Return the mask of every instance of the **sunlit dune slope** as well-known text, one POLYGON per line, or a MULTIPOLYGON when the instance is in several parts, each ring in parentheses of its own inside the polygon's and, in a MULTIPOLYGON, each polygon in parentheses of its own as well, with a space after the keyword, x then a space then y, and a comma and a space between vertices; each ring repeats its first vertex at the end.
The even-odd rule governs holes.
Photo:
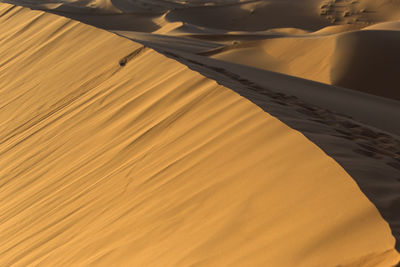
MULTIPOLYGON (((180 21, 192 25, 208 27, 204 31, 195 35, 186 34, 186 36, 221 42, 226 46, 222 49, 217 49, 203 54, 218 59, 259 68, 311 80, 358 90, 364 92, 399 100, 400 94, 398 87, 397 67, 400 61, 398 50, 400 44, 399 27, 396 21, 400 20, 400 2, 387 0, 378 1, 362 0, 357 1, 345 0, 325 0, 285 1, 271 0, 216 7, 212 6, 179 9, 170 12, 166 17, 172 21, 180 21), (372 26, 383 22, 391 22, 390 31, 372 26), (220 29, 226 32, 213 33, 208 29, 220 29), (375 31, 362 31, 365 26, 375 31)), ((181 33, 185 34, 184 29, 191 31, 188 27, 182 27, 181 33)))
POLYGON ((222 50, 207 53, 214 58, 274 71, 316 81, 340 86, 394 99, 400 100, 400 91, 398 85, 398 65, 400 61, 400 54, 398 50, 400 43, 400 28, 392 26, 390 30, 381 30, 377 24, 375 28, 336 34, 327 35, 323 32, 319 34, 281 37, 258 41, 249 41, 232 45, 222 50))
POLYGON ((270 0, 250 1, 230 0, 219 1, 215 0, 205 1, 189 0, 185 1, 171 0, 126 1, 120 0, 62 0, 58 1, 48 0, 39 1, 31 0, 4 0, 11 3, 44 10, 81 21, 81 22, 111 31, 147 32, 149 36, 155 33, 170 36, 182 36, 186 39, 205 39, 212 45, 216 42, 223 45, 222 49, 211 49, 202 55, 209 56, 217 59, 255 67, 328 84, 335 85, 389 98, 400 100, 400 92, 397 85, 397 66, 400 60, 398 50, 399 44, 399 27, 392 24, 390 32, 381 28, 366 32, 361 29, 373 26, 378 23, 395 23, 400 20, 400 2, 396 0, 304 0, 300 1, 290 0, 270 0))
POLYGON ((350 176, 336 163, 306 138, 235 93, 190 70, 185 66, 132 42, 70 20, 1 3, 0 8, 1 41, 0 52, 0 241, 0 265, 82 266, 91 264, 105 266, 186 266, 190 265, 209 266, 356 266, 363 264, 374 266, 392 266, 399 260, 389 228, 376 209, 361 192, 350 176))

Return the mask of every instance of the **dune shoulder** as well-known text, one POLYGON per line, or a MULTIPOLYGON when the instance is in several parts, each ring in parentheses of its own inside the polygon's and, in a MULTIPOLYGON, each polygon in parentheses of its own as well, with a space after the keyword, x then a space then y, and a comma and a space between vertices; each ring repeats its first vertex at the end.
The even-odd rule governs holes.
POLYGON ((233 91, 173 60, 139 44, 78 22, 43 12, 1 4, 0 24, 8 30, 0 33, 1 76, 0 173, 1 180, 0 223, 0 261, 2 265, 98 265, 103 266, 131 264, 146 266, 228 265, 311 266, 341 265, 356 266, 361 262, 377 266, 389 266, 398 263, 399 256, 388 224, 350 176, 341 166, 303 135, 233 91))

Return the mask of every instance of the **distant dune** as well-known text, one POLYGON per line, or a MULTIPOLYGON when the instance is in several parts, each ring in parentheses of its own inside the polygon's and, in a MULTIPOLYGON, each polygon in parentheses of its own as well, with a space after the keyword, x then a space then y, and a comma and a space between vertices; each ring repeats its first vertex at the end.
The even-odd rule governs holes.
POLYGON ((400 1, 322 1, 318 0, 224 1, 116 1, 112 0, 58 1, 11 0, 0 5, 0 148, 0 266, 387 266, 399 264, 400 217, 400 101, 398 82, 400 1))

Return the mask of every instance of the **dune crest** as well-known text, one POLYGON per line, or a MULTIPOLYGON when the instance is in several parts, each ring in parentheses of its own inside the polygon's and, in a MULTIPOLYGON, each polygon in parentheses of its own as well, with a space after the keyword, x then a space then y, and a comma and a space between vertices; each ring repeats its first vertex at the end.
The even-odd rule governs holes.
POLYGON ((38 11, 0 4, 0 23, 7 31, 1 32, 0 105, 1 110, 0 139, 0 222, 0 265, 47 265, 51 266, 92 265, 186 266, 191 265, 266 266, 357 266, 361 263, 377 266, 392 266, 400 259, 389 227, 376 208, 365 196, 354 181, 339 165, 305 137, 239 95, 177 62, 141 45, 69 19, 38 11))
MULTIPOLYGON (((216 59, 254 67, 324 83, 335 85, 389 98, 400 100, 396 71, 400 56, 396 49, 399 45, 398 28, 395 23, 400 19, 400 2, 390 0, 305 0, 301 1, 285 0, 241 1, 236 0, 228 1, 138 1, 100 0, 58 1, 6 0, 10 3, 48 11, 108 30, 120 33, 125 32, 127 37, 137 32, 179 37, 184 40, 201 41, 220 45, 219 49, 196 51, 216 59), (390 33, 376 25, 380 23, 391 23, 390 33), (380 32, 365 32, 364 29, 373 29, 380 32)), ((146 35, 145 39, 153 38, 146 35)), ((143 38, 143 33, 138 39, 143 38)))

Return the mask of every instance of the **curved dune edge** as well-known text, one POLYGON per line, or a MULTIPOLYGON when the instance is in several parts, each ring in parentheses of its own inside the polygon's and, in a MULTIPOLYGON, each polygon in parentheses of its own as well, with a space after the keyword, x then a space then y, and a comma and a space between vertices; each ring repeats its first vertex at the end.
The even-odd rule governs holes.
POLYGON ((143 32, 184 38, 176 41, 204 43, 199 48, 208 43, 210 50, 200 51, 205 55, 222 60, 319 82, 343 87, 382 97, 400 100, 400 92, 398 88, 397 72, 400 56, 397 50, 400 44, 400 33, 397 22, 400 18, 400 2, 391 0, 337 0, 311 0, 293 1, 271 0, 253 1, 229 0, 219 1, 173 0, 169 1, 159 0, 134 1, 118 0, 62 0, 58 1, 48 0, 2 0, 9 3, 47 11, 71 18, 96 27, 116 32, 143 32), (381 23, 390 23, 389 30, 373 26, 381 23), (361 30, 373 27, 374 32, 361 30))
POLYGON ((377 24, 370 30, 362 30, 336 34, 328 34, 290 35, 277 38, 271 38, 265 37, 266 40, 256 41, 244 41, 236 45, 231 45, 214 52, 210 51, 210 56, 217 59, 281 73, 293 76, 352 89, 392 99, 400 100, 400 92, 397 85, 397 64, 400 59, 397 49, 400 43, 400 28, 395 28, 396 24, 392 24, 390 30, 386 30, 377 24))
POLYGON ((322 266, 353 265, 392 266, 399 260, 389 228, 376 209, 361 192, 350 176, 336 163, 300 133, 291 129, 242 97, 176 62, 131 42, 67 19, 44 13, 0 4, 0 23, 6 31, 1 32, 0 95, 1 120, 0 127, 0 239, 0 266, 38 264, 53 266, 94 264, 107 266, 127 263, 145 266, 213 265, 322 266), (127 64, 123 68, 118 65, 121 60, 127 64))

